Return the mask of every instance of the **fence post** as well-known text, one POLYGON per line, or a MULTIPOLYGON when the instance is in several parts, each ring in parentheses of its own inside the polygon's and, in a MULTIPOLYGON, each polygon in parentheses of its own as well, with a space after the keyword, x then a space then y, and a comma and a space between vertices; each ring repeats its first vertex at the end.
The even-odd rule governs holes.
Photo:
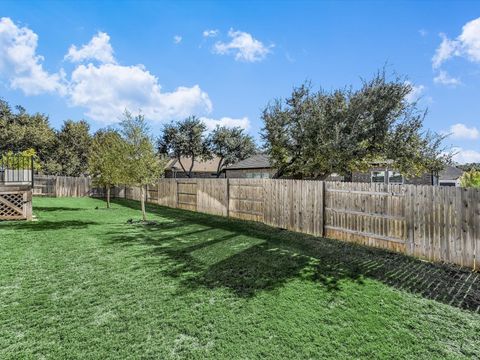
POLYGON ((325 181, 321 181, 321 188, 320 186, 321 192, 320 202, 319 206, 321 214, 320 219, 321 223, 320 230, 321 233, 320 236, 323 237, 325 236, 325 202, 326 190, 326 186, 325 181))
POLYGON ((180 207, 179 206, 179 197, 178 190, 179 186, 178 181, 179 180, 175 179, 176 185, 176 208, 180 207))
POLYGON ((415 206, 415 199, 416 195, 415 192, 416 188, 415 185, 406 185, 405 199, 404 202, 405 210, 404 215, 406 220, 407 228, 407 240, 405 250, 407 255, 413 255, 415 251, 415 238, 414 240, 415 232, 415 218, 414 214, 415 206))
POLYGON ((227 178, 226 190, 227 208, 227 218, 230 217, 230 187, 229 178, 227 178))

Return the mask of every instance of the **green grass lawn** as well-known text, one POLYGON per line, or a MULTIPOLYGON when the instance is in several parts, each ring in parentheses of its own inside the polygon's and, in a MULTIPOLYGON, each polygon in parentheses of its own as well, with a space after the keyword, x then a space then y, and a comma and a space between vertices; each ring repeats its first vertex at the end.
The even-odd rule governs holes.
POLYGON ((38 222, 5 222, 0 224, 0 359, 46 358, 71 359, 144 358, 187 359, 340 358, 480 358, 480 275, 456 268, 431 264, 388 252, 284 231, 259 224, 152 206, 148 207, 150 220, 157 220, 155 225, 129 224, 127 219, 140 219, 137 202, 118 202, 108 211, 101 200, 36 198, 33 205, 38 222))

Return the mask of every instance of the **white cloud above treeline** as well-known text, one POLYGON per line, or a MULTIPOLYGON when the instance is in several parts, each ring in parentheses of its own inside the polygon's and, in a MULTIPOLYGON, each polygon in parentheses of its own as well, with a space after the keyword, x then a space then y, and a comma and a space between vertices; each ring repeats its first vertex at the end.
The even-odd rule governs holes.
POLYGON ((0 19, 0 77, 4 78, 9 84, 12 89, 22 90, 25 95, 37 95, 43 93, 59 93, 64 94, 66 89, 63 70, 56 73, 49 73, 42 65, 44 58, 36 53, 38 41, 38 36, 33 31, 26 27, 17 27, 10 18, 4 17, 0 19))
POLYGON ((199 117, 206 125, 208 131, 214 130, 216 126, 239 127, 245 130, 249 130, 250 124, 248 117, 238 118, 223 117, 219 119, 215 119, 204 117, 199 117))
POLYGON ((446 71, 442 70, 440 70, 437 76, 434 77, 434 83, 438 84, 451 86, 454 87, 461 84, 461 83, 460 79, 450 76, 446 71))
POLYGON ((256 39, 249 33, 230 29, 227 35, 232 39, 228 42, 223 42, 219 41, 214 44, 213 48, 213 52, 220 55, 233 55, 237 61, 250 62, 258 62, 264 60, 274 46, 273 44, 266 46, 260 41, 256 39))
POLYGON ((480 138, 480 132, 475 126, 471 127, 465 126, 467 125, 460 123, 459 123, 452 125, 450 128, 450 133, 452 138, 456 139, 460 139, 475 140, 480 138))
POLYGON ((460 84, 459 79, 448 75, 446 71, 440 69, 445 62, 454 57, 460 57, 474 63, 480 63, 480 17, 466 23, 462 28, 462 32, 458 37, 451 39, 445 34, 441 32, 440 36, 442 40, 435 52, 434 56, 432 58, 432 66, 435 70, 439 70, 438 75, 434 78, 434 82, 438 84, 451 85, 456 85, 460 84))
POLYGON ((109 35, 103 32, 98 32, 90 41, 89 43, 84 45, 79 49, 73 44, 69 49, 67 54, 65 55, 65 59, 75 63, 80 62, 87 60, 96 60, 102 63, 115 63, 114 55, 113 49, 110 43, 110 39, 109 35))
POLYGON ((454 161, 460 164, 473 163, 480 163, 480 152, 473 150, 468 150, 458 147, 456 148, 452 148, 455 153, 455 154, 453 158, 454 161))
POLYGON ((202 34, 204 38, 205 37, 214 37, 218 36, 219 32, 219 30, 215 29, 216 30, 210 29, 206 30, 204 30, 202 34))
POLYGON ((76 65, 68 77, 62 69, 54 73, 47 72, 42 65, 44 58, 37 54, 38 36, 30 28, 17 26, 10 18, 0 18, 0 79, 6 79, 11 88, 23 91, 25 95, 36 95, 46 93, 54 93, 64 98, 70 106, 77 106, 85 109, 85 114, 91 119, 108 124, 117 122, 125 109, 135 112, 140 111, 150 120, 155 121, 177 120, 193 114, 205 116, 212 112, 213 106, 208 94, 198 84, 191 86, 179 86, 171 91, 164 91, 158 79, 142 65, 120 65, 115 58, 109 35, 104 32, 97 32, 88 43, 80 46, 71 45, 64 58, 76 65))

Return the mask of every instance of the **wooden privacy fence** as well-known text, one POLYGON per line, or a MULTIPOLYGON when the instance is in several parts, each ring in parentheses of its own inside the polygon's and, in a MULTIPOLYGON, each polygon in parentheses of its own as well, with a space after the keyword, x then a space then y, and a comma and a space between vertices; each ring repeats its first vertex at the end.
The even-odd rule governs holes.
MULTIPOLYGON (((273 179, 161 179, 156 186, 148 186, 147 201, 161 205, 241 219, 257 221, 273 226, 299 232, 359 243, 370 246, 383 248, 432 261, 447 262, 476 269, 480 269, 480 189, 428 186, 372 184, 273 179)), ((127 189, 122 197, 139 201, 140 195, 138 189, 127 189)))
MULTIPOLYGON (((432 261, 442 261, 476 269, 480 269, 480 189, 450 187, 331 182, 302 180, 266 179, 161 179, 156 185, 147 187, 146 198, 148 202, 170 207, 247 220, 257 221, 273 226, 299 232, 380 247, 432 261)), ((93 187, 90 178, 35 176, 34 195, 61 196, 104 196, 104 190, 93 187)), ((140 188, 119 186, 112 191, 112 197, 140 200, 140 188)))
POLYGON ((33 195, 38 196, 69 197, 83 197, 88 196, 99 197, 104 195, 103 189, 96 188, 92 184, 91 178, 87 177, 52 176, 46 175, 35 175, 34 180, 33 195))

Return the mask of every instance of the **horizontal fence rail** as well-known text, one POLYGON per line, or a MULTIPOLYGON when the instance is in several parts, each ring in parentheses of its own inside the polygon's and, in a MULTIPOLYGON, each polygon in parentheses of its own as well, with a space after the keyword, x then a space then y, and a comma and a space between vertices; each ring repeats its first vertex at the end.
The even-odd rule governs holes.
MULTIPOLYGON (((480 266, 480 190, 472 188, 456 188, 450 187, 333 182, 304 180, 264 179, 161 179, 157 184, 147 187, 146 201, 164 206, 264 223, 273 226, 317 236, 321 236, 383 248, 435 262, 447 262, 478 270, 480 266)), ((90 180, 63 180, 47 181, 43 186, 55 196, 104 196, 104 191, 91 186, 90 180)), ((112 191, 112 197, 141 200, 140 188, 119 186, 112 191)))

